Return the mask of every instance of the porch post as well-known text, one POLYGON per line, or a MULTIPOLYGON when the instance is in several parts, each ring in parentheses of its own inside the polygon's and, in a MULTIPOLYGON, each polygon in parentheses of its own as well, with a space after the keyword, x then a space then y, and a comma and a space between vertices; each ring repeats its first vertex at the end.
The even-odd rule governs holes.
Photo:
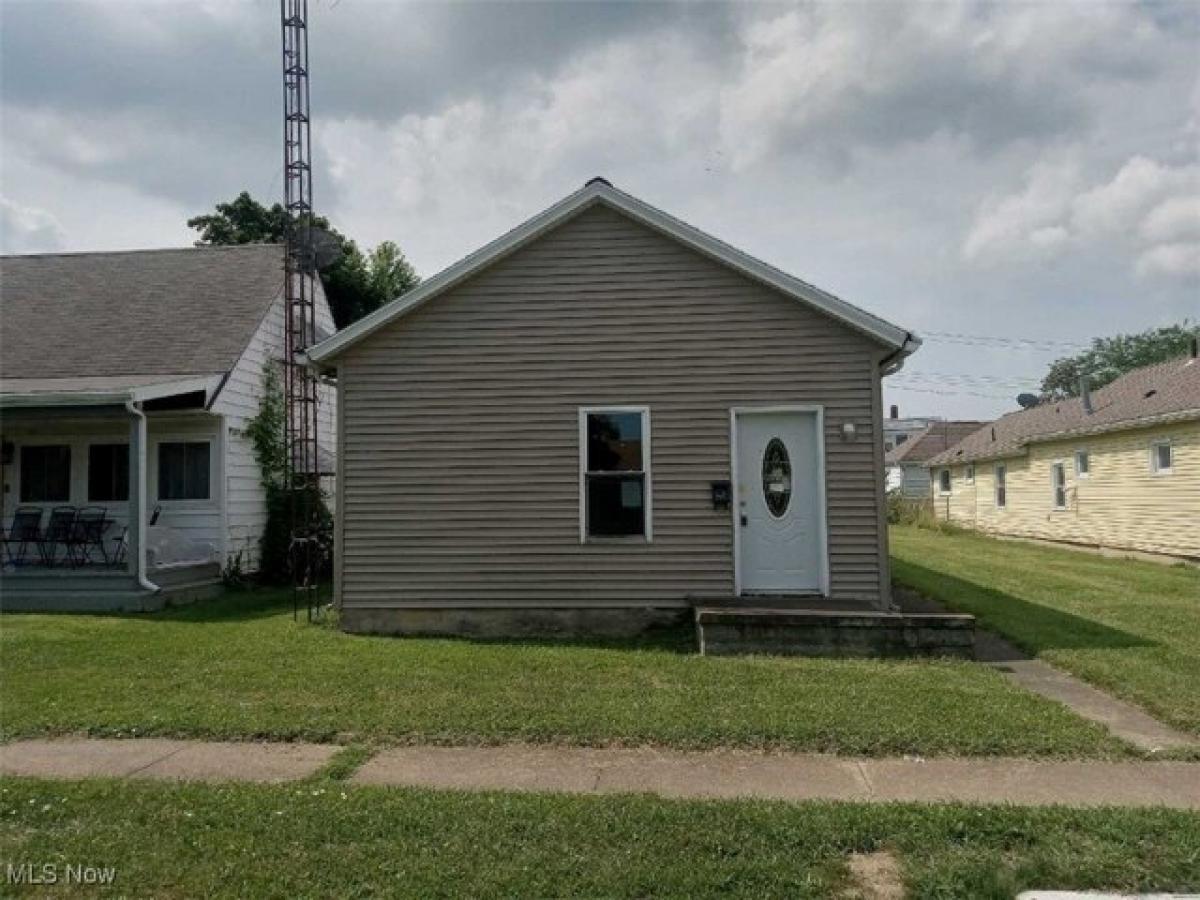
POLYGON ((136 578, 138 574, 143 542, 142 526, 145 489, 141 462, 143 454, 143 437, 142 418, 132 414, 129 427, 129 484, 127 518, 127 558, 126 563, 129 574, 136 578))

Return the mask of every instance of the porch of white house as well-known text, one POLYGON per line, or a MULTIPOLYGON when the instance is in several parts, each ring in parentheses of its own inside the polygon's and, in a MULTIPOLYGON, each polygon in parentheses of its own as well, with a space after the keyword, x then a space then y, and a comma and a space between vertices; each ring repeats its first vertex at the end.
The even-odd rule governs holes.
POLYGON ((223 419, 204 410, 208 386, 185 382, 159 386, 139 402, 136 389, 119 394, 96 391, 85 395, 39 394, 17 399, 5 392, 0 430, 3 447, 3 568, 0 572, 0 610, 15 611, 144 611, 218 592, 225 551, 223 419), (54 510, 86 510, 102 511, 105 523, 100 540, 71 546, 62 541, 24 541, 12 530, 18 509, 40 512, 40 530, 44 536, 54 510))

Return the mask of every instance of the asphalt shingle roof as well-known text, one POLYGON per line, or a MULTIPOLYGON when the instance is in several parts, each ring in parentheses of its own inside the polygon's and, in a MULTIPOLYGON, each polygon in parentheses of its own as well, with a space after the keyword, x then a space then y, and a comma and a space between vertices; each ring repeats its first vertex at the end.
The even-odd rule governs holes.
POLYGON ((947 465, 1020 454, 1028 443, 1097 432, 1119 430, 1157 422, 1200 417, 1200 360, 1184 357, 1129 372, 1110 384, 1092 393, 1092 413, 1085 412, 1080 398, 1045 403, 1030 409, 1010 413, 968 435, 958 444, 928 460, 929 465, 947 465))
POLYGON ((930 423, 926 428, 895 447, 886 454, 885 461, 887 465, 898 465, 902 463, 922 463, 956 444, 964 438, 978 429, 985 423, 980 421, 946 421, 930 423))
POLYGON ((271 304, 283 289, 283 247, 271 243, 224 247, 11 256, 0 256, 0 379, 13 380, 156 375, 213 375, 229 371, 242 353, 271 304))

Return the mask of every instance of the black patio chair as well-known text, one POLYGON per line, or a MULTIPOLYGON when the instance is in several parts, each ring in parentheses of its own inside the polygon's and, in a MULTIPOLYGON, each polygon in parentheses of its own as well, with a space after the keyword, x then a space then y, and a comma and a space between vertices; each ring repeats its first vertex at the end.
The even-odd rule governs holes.
POLYGON ((127 555, 129 542, 128 537, 129 530, 128 526, 124 526, 119 536, 113 538, 113 548, 112 555, 109 559, 109 565, 113 567, 119 566, 125 562, 127 555))
POLYGON ((80 508, 67 546, 74 565, 84 565, 99 562, 93 558, 93 552, 98 551, 105 566, 109 563, 109 556, 104 544, 104 534, 112 520, 108 518, 106 508, 97 506, 91 506, 80 508))
POLYGON ((41 526, 44 510, 38 507, 19 507, 15 510, 12 525, 3 537, 3 543, 7 561, 15 567, 25 564, 25 555, 30 544, 40 548, 40 542, 42 537, 41 526), (15 555, 11 547, 15 545, 18 549, 15 555))
POLYGON ((39 549, 44 565, 51 567, 57 564, 57 553, 60 546, 65 549, 68 563, 74 563, 71 547, 78 510, 71 505, 52 508, 49 520, 38 542, 39 549))

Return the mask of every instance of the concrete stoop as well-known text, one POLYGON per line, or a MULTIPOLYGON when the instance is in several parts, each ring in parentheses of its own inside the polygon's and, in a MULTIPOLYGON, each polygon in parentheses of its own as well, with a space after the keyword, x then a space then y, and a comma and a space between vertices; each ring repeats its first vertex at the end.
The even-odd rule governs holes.
POLYGON ((758 608, 696 607, 695 623, 700 653, 706 655, 766 654, 823 657, 934 657, 975 658, 975 618, 965 614, 868 611, 836 611, 758 608))

